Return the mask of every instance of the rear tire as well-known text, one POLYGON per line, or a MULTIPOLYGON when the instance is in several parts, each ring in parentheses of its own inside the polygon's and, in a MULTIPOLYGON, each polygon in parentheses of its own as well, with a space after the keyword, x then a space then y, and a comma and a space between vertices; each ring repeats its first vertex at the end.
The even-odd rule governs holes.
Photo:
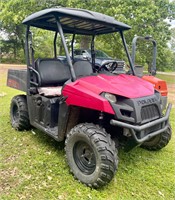
POLYGON ((29 130, 31 126, 30 124, 29 117, 28 113, 27 104, 26 96, 24 95, 18 95, 14 97, 13 98, 11 102, 10 110, 10 114, 12 127, 16 129, 17 130, 21 131, 25 130, 29 130))
POLYGON ((158 135, 154 137, 150 140, 149 140, 141 145, 141 147, 147 149, 147 150, 156 151, 161 149, 165 147, 169 142, 171 138, 171 135, 172 133, 170 124, 168 124, 168 126, 167 130, 159 135, 158 135))
POLYGON ((115 143, 111 139, 110 135, 103 130, 93 124, 83 123, 85 124, 80 124, 74 127, 69 133, 65 142, 65 148, 67 160, 70 168, 75 177, 83 183, 91 187, 97 188, 105 185, 109 183, 113 177, 117 169, 118 163, 117 151, 115 148, 115 143))

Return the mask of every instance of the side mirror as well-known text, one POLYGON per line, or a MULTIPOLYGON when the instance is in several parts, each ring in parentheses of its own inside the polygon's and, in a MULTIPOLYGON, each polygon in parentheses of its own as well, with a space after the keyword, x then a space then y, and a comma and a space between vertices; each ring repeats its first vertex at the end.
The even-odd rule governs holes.
POLYGON ((83 53, 83 59, 87 60, 91 60, 90 59, 86 53, 83 53))
POLYGON ((154 76, 156 75, 156 71, 154 70, 155 69, 151 70, 151 75, 154 76))

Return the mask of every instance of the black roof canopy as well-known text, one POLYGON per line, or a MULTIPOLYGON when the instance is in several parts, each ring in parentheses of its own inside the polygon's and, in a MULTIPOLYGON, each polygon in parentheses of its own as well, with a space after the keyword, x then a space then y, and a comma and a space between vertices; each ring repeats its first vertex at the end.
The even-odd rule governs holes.
POLYGON ((58 31, 57 25, 56 22, 56 17, 60 22, 62 26, 64 33, 80 34, 89 35, 95 35, 109 33, 120 31, 122 31, 130 29, 131 27, 121 22, 117 21, 112 17, 96 12, 91 11, 82 9, 77 9, 61 7, 57 7, 59 8, 51 8, 43 10, 40 11, 32 14, 26 18, 23 22, 24 24, 36 27, 45 29, 47 30, 58 31))

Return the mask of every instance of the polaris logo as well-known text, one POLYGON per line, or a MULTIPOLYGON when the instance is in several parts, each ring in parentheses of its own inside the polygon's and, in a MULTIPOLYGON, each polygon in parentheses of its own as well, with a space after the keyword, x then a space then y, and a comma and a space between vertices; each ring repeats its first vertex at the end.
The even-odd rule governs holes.
POLYGON ((148 99, 145 99, 137 101, 138 105, 141 106, 139 105, 152 104, 154 103, 158 100, 156 98, 152 98, 148 99))

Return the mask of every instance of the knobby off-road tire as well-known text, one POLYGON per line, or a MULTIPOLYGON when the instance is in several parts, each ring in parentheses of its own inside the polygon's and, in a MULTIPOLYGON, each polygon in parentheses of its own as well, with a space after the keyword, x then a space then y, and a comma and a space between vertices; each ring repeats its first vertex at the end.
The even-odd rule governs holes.
POLYGON ((147 149, 147 150, 156 151, 161 149, 165 147, 169 142, 171 138, 171 135, 172 133, 170 124, 168 124, 168 129, 164 132, 159 135, 158 135, 154 137, 150 140, 149 140, 141 145, 141 147, 147 149))
POLYGON ((93 124, 83 123, 85 124, 80 124, 74 127, 69 133, 65 142, 65 150, 68 163, 71 171, 78 180, 83 183, 91 187, 97 188, 105 185, 110 182, 114 175, 117 169, 118 163, 117 151, 115 148, 115 143, 111 139, 110 135, 106 133, 103 129, 93 124))
POLYGON ((27 104, 26 96, 24 95, 18 95, 14 97, 13 98, 11 101, 10 114, 12 127, 20 131, 25 130, 29 130, 31 126, 30 124, 29 117, 28 113, 27 104))

